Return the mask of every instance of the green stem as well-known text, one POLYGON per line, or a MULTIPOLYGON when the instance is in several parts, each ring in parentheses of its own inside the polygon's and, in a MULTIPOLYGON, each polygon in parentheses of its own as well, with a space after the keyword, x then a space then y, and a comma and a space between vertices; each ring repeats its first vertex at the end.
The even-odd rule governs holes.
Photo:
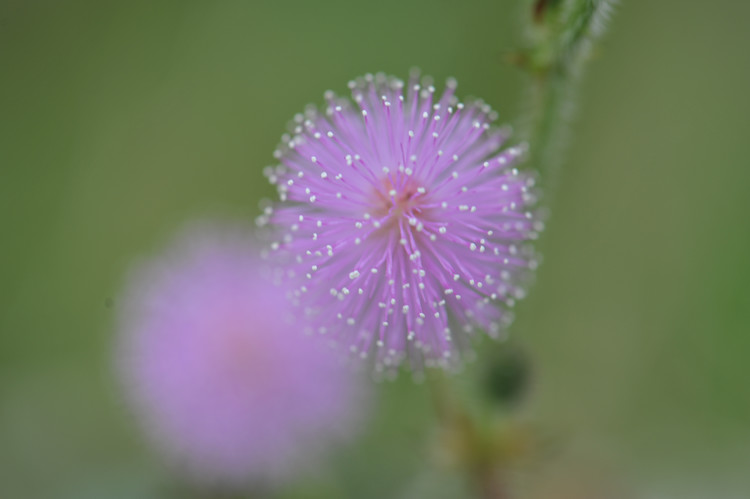
POLYGON ((541 178, 548 191, 553 189, 562 159, 580 77, 588 60, 594 43, 604 31, 605 22, 612 8, 613 0, 534 0, 528 30, 530 42, 529 48, 520 54, 518 62, 531 76, 528 93, 528 114, 522 127, 523 136, 530 143, 529 166, 540 173, 541 178))
POLYGON ((482 425, 487 423, 480 418, 473 417, 457 398, 444 374, 440 372, 432 372, 428 378, 438 421, 444 438, 445 451, 449 452, 455 461, 454 465, 462 469, 480 499, 508 499, 506 480, 491 444, 493 440, 491 432, 482 425))
POLYGON ((531 129, 526 134, 530 145, 529 152, 529 165, 539 173, 546 186, 555 185, 558 169, 562 162, 562 155, 567 138, 567 128, 572 112, 572 106, 570 102, 572 98, 572 85, 570 81, 561 75, 544 75, 533 80, 529 90, 529 99, 531 103, 531 129))

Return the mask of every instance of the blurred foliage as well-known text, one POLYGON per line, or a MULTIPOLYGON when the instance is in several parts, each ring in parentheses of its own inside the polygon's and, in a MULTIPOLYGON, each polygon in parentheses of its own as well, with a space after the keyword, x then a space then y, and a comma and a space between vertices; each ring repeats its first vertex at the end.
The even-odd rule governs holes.
MULTIPOLYGON (((378 69, 402 76, 415 64, 438 80, 457 76, 460 96, 481 95, 507 122, 517 119, 524 80, 520 72, 504 62, 521 39, 520 24, 531 1, 343 2, 66 2, 5 0, 0 5, 0 221, 3 232, 0 263, 0 497, 166 497, 178 489, 142 440, 112 378, 110 342, 122 276, 133 260, 152 253, 187 221, 211 216, 253 221, 259 200, 274 195, 261 173, 289 119, 329 88, 344 93, 349 78, 378 69)), ((519 490, 531 497, 616 497, 611 491, 631 488, 651 497, 743 497, 750 486, 746 471, 750 456, 750 363, 750 261, 748 140, 750 69, 746 59, 748 5, 729 1, 621 1, 614 23, 586 76, 569 149, 540 246, 545 258, 529 298, 519 305, 512 335, 534 362, 534 385, 521 407, 522 416, 558 436, 560 450, 546 462, 518 472, 519 490)), ((366 434, 314 477, 302 477, 284 497, 460 497, 467 484, 434 455, 435 418, 428 388, 405 377, 383 385, 366 434)), ((470 365, 455 381, 469 392, 481 373, 470 365)))
POLYGON ((486 397, 503 406, 513 406, 521 401, 530 384, 531 372, 530 358, 518 348, 513 346, 500 350, 500 355, 494 356, 487 364, 486 371, 483 376, 483 381, 486 397))

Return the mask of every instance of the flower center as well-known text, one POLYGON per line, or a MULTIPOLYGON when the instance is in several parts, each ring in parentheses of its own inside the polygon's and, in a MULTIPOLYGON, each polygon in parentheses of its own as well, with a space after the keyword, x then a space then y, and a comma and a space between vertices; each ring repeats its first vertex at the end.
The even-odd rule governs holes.
POLYGON ((397 221, 400 216, 407 215, 414 215, 413 211, 417 210, 421 200, 420 199, 424 191, 420 190, 416 182, 412 178, 400 179, 396 179, 394 184, 394 180, 388 177, 382 179, 382 189, 375 189, 373 214, 379 218, 389 217, 390 220, 397 221))

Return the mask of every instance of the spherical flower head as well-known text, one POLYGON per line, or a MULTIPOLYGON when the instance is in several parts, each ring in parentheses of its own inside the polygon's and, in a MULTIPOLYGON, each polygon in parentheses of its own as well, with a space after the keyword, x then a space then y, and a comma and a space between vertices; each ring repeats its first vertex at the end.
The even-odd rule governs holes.
POLYGON ((127 393, 147 431, 164 454, 199 481, 239 487, 253 482, 273 485, 312 465, 329 444, 353 434, 361 387, 328 348, 301 333, 299 327, 289 322, 289 304, 284 290, 274 285, 254 246, 242 235, 201 229, 180 237, 173 248, 162 256, 138 266, 125 295, 118 339, 118 365, 127 393))
POLYGON ((429 80, 420 82, 416 73, 408 83, 378 73, 348 83, 355 103, 326 91, 327 106, 322 114, 311 108, 296 117, 275 155, 282 164, 265 171, 271 182, 277 186, 281 202, 267 209, 258 221, 262 226, 269 222, 279 235, 268 255, 290 262, 289 277, 302 279, 292 296, 319 332, 343 339, 353 354, 374 359, 375 370, 386 370, 408 357, 414 365, 453 365, 477 325, 495 337, 512 320, 508 308, 524 295, 523 284, 536 263, 528 243, 542 227, 529 208, 534 204, 532 175, 514 168, 525 146, 501 149, 509 131, 489 126, 497 116, 482 100, 464 104, 454 98, 455 80, 450 79, 439 99, 429 80))

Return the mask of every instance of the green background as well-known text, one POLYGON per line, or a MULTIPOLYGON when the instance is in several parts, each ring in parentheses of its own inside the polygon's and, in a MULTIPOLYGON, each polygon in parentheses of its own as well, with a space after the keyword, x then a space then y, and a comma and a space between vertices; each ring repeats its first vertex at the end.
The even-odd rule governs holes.
MULTIPOLYGON (((132 260, 155 253, 185 222, 209 217, 253 221, 260 199, 275 195, 261 174, 290 118, 309 102, 321 103, 324 89, 345 93, 349 78, 379 70, 404 77, 414 64, 439 80, 457 76, 460 96, 481 95, 509 123, 519 118, 525 80, 521 72, 505 63, 507 52, 520 44, 524 1, 233 2, 31 2, 6 0, 0 3, 0 394, 0 497, 160 497, 181 495, 140 437, 111 376, 113 323, 123 276, 132 260)), ((644 498, 741 498, 750 490, 750 220, 750 111, 749 4, 732 1, 624 1, 617 8, 610 30, 594 54, 579 95, 573 133, 540 246, 545 258, 530 296, 519 307, 512 339, 533 358, 534 384, 520 414, 554 437, 556 450, 541 463, 517 473, 526 497, 607 497, 602 488, 644 498)), ((428 388, 405 377, 382 386, 365 435, 316 477, 303 479, 286 493, 291 497, 439 497, 460 497, 463 489, 456 474, 431 465, 433 424, 428 388)))

